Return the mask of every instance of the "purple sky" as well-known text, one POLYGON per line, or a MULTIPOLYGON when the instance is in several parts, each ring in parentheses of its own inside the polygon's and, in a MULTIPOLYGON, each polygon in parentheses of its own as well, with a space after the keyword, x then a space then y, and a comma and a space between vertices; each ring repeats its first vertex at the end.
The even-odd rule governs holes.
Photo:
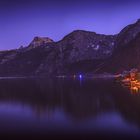
POLYGON ((119 32, 123 27, 136 21, 140 16, 140 1, 136 0, 73 0, 69 1, 63 0, 0 0, 0 50, 6 49, 17 48, 21 46, 21 45, 25 46, 30 43, 34 36, 44 36, 49 37, 56 41, 60 40, 67 34, 77 29, 87 30, 105 34, 115 34, 119 32))

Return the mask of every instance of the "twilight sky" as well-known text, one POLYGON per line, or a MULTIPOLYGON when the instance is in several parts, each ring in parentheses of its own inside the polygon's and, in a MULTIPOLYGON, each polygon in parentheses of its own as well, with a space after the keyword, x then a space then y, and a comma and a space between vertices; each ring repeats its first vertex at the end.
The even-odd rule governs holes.
POLYGON ((60 40, 67 34, 74 30, 79 29, 85 30, 94 31, 98 33, 109 34, 115 34, 119 32, 123 27, 136 21, 140 16, 140 0, 68 0, 10 0, 0 0, 0 50, 16 48, 20 47, 21 45, 25 46, 30 43, 34 36, 44 36, 49 37, 56 41, 60 40))

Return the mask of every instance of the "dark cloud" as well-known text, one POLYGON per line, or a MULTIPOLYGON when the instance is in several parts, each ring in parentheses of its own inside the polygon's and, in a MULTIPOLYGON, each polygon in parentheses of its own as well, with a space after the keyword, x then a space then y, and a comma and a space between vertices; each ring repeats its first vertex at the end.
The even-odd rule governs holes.
POLYGON ((75 4, 94 4, 98 3, 103 4, 108 4, 106 3, 115 4, 113 3, 117 4, 121 4, 125 3, 126 4, 130 3, 139 2, 138 0, 0 0, 0 7, 5 7, 6 9, 6 6, 15 6, 15 7, 19 5, 21 6, 22 4, 23 6, 27 5, 46 4, 50 3, 53 4, 59 4, 64 5, 68 3, 75 4))

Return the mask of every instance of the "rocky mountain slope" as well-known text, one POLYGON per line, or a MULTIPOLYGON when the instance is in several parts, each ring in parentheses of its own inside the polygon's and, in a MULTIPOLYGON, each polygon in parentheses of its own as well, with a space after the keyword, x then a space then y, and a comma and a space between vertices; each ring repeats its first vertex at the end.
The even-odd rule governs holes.
POLYGON ((125 70, 129 70, 133 68, 138 68, 140 71, 140 20, 139 20, 134 24, 129 25, 120 32, 117 37, 116 42, 116 46, 117 46, 113 54, 110 58, 106 64, 103 68, 103 70, 108 72, 117 73, 121 72, 125 70))
POLYGON ((130 25, 126 27, 117 35, 105 35, 97 34, 93 32, 78 30, 74 31, 66 36, 61 40, 55 43, 52 39, 45 37, 35 37, 31 43, 26 47, 21 47, 18 49, 7 51, 0 51, 0 76, 8 76, 31 75, 57 75, 66 74, 89 73, 96 73, 107 72, 116 73, 121 71, 130 69, 134 67, 140 68, 140 49, 139 45, 140 41, 140 19, 134 24, 130 25))

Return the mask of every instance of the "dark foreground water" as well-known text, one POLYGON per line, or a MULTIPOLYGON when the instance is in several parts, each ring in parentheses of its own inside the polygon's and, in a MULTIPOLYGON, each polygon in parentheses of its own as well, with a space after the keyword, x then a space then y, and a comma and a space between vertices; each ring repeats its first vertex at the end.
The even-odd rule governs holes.
POLYGON ((64 136, 67 138, 80 136, 82 138, 89 136, 95 138, 99 137, 104 139, 109 137, 118 138, 139 138, 140 134, 140 97, 139 93, 135 94, 130 93, 128 89, 122 87, 117 83, 113 80, 109 79, 80 79, 45 79, 38 78, 40 79, 1 79, 0 82, 0 134, 3 136, 24 136, 41 137, 59 137, 64 136))

